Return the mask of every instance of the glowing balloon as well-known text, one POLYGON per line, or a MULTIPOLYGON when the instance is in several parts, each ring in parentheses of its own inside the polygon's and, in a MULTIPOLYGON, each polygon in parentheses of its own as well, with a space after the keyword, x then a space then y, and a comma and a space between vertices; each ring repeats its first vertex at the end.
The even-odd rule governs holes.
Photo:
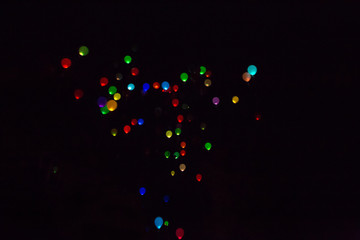
POLYGON ((101 78, 100 79, 100 85, 102 86, 106 86, 107 85, 109 81, 108 78, 104 77, 103 77, 101 78))
POLYGON ((199 183, 201 181, 202 177, 202 175, 200 174, 198 174, 196 175, 196 179, 199 183))
POLYGON ((163 223, 163 219, 160 217, 156 217, 154 222, 156 227, 159 229, 162 227, 163 223))
POLYGON ((165 82, 162 82, 161 86, 164 90, 168 90, 170 86, 170 85, 167 81, 163 81, 165 82))
POLYGON ((233 96, 232 101, 234 104, 238 103, 239 99, 237 96, 233 96))
POLYGON ((205 77, 209 78, 211 76, 212 72, 209 70, 208 69, 205 73, 205 77))
POLYGON ((63 58, 61 61, 61 63, 62 67, 66 69, 70 67, 71 65, 71 60, 68 58, 63 58))
POLYGON ((179 167, 180 171, 182 171, 182 172, 186 169, 186 165, 184 164, 180 164, 179 167))
POLYGON ((100 108, 102 114, 104 115, 108 113, 109 113, 109 111, 106 105, 105 106, 100 108))
POLYGON ((117 73, 116 76, 116 80, 118 80, 118 81, 122 79, 123 77, 124 76, 120 73, 117 73))
POLYGON ((186 142, 182 141, 180 144, 181 148, 185 148, 186 146, 186 142))
POLYGON ((125 125, 123 130, 125 130, 123 131, 127 134, 130 132, 131 128, 129 125, 125 125))
POLYGON ((166 136, 167 138, 171 138, 172 136, 172 132, 173 131, 170 130, 166 131, 166 136))
POLYGON ((114 136, 116 136, 118 132, 119 131, 115 128, 111 130, 111 134, 114 136))
POLYGON ((175 98, 176 99, 172 99, 172 103, 173 107, 177 107, 179 104, 179 100, 175 98))
POLYGON ((170 156, 170 151, 165 151, 164 155, 165 155, 166 158, 169 158, 170 156))
POLYGON ((242 78, 245 82, 249 82, 251 78, 251 76, 248 72, 244 72, 246 73, 243 73, 242 78))
POLYGON ((124 60, 126 64, 129 64, 132 60, 131 56, 128 55, 124 57, 124 60))
POLYGON ((206 79, 204 82, 204 85, 207 87, 211 86, 211 82, 212 83, 210 79, 206 79))
POLYGON ((204 145, 207 150, 209 151, 210 150, 212 146, 211 143, 207 142, 208 143, 204 143, 206 144, 204 145))
POLYGON ((135 67, 134 66, 131 70, 131 74, 134 76, 137 76, 139 73, 139 69, 135 67))
POLYGON ((133 125, 133 126, 137 124, 137 119, 132 119, 131 121, 131 125, 133 125))
POLYGON ((168 220, 167 222, 166 220, 164 223, 165 226, 168 226, 169 224, 168 220))
POLYGON ((77 89, 74 91, 74 95, 75 99, 81 99, 79 98, 83 97, 84 94, 82 90, 81 89, 77 89))
POLYGON ((89 49, 85 46, 81 46, 79 49, 79 55, 81 56, 85 56, 89 53, 89 49))
POLYGON ((181 114, 177 116, 177 120, 180 124, 184 119, 183 114, 182 116, 181 114))
POLYGON ((149 90, 150 89, 150 85, 148 83, 144 83, 143 86, 143 91, 145 92, 149 90))
POLYGON ((115 93, 114 96, 114 100, 116 100, 116 101, 121 99, 121 94, 119 93, 115 93))
POLYGON ((109 87, 108 91, 110 95, 114 95, 117 91, 117 88, 114 86, 110 86, 112 87, 109 87))
POLYGON ((179 136, 181 133, 181 129, 180 128, 176 128, 175 130, 175 134, 179 136))
POLYGON ((257 73, 257 67, 254 65, 250 65, 249 67, 248 65, 247 71, 249 74, 253 76, 254 75, 257 73))
POLYGON ((128 84, 127 88, 129 88, 127 89, 131 91, 135 89, 135 85, 133 83, 129 83, 131 84, 128 84))
POLYGON ((171 176, 174 176, 175 175, 175 171, 171 171, 171 176))
POLYGON ((154 90, 155 89, 159 89, 160 88, 160 84, 158 82, 154 82, 153 85, 154 90))
POLYGON ((170 197, 167 195, 166 194, 163 198, 164 202, 167 203, 169 202, 170 197))
POLYGON ((186 82, 188 79, 188 74, 187 73, 183 73, 180 75, 180 79, 184 82, 186 82))
POLYGON ((180 155, 180 153, 179 152, 175 152, 174 155, 175 159, 178 159, 180 155))
POLYGON ((139 118, 138 121, 138 125, 143 125, 144 121, 143 119, 139 118))
POLYGON ((178 85, 175 85, 171 88, 175 91, 173 92, 177 92, 179 88, 178 85))
POLYGON ((105 97, 99 97, 97 101, 99 107, 104 107, 105 106, 107 102, 107 98, 105 97))
POLYGON ((214 105, 218 105, 220 101, 221 100, 217 97, 214 97, 212 100, 212 101, 214 105))
POLYGON ((106 105, 109 111, 112 111, 116 110, 117 106, 117 102, 114 100, 110 100, 106 103, 108 104, 106 105))
POLYGON ((181 156, 185 156, 186 152, 185 150, 181 150, 180 153, 181 156))
POLYGON ((182 228, 178 228, 176 231, 176 235, 179 240, 183 238, 184 234, 184 230, 182 228))
POLYGON ((201 130, 205 130, 206 126, 206 125, 207 124, 202 122, 200 125, 201 130))
POLYGON ((142 187, 139 189, 140 195, 144 195, 146 191, 147 190, 143 187, 142 187))
POLYGON ((258 122, 261 118, 261 115, 260 114, 256 114, 255 117, 255 118, 258 122))
POLYGON ((200 75, 201 75, 205 74, 206 70, 206 67, 202 66, 200 66, 200 75))

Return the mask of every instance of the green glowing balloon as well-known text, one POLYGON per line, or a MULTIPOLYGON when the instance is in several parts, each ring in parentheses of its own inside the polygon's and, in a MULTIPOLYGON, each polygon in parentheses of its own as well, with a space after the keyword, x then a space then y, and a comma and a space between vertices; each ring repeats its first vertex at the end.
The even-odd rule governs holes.
POLYGON ((179 152, 175 152, 174 155, 175 159, 178 159, 180 155, 180 153, 179 152))
POLYGON ((184 82, 186 82, 188 79, 188 74, 187 73, 183 73, 180 75, 180 79, 184 82))
POLYGON ((132 60, 131 56, 128 55, 124 57, 124 59, 125 63, 129 64, 132 60))
POLYGON ((89 49, 85 46, 81 46, 79 49, 79 55, 81 56, 85 56, 89 53, 89 49))
POLYGON ((168 220, 167 222, 166 220, 164 223, 165 226, 168 226, 169 224, 168 220))
POLYGON ((165 155, 166 158, 169 158, 170 156, 170 151, 165 151, 164 155, 165 155))
POLYGON ((206 67, 202 66, 200 66, 200 75, 201 75, 205 74, 206 70, 206 67))
POLYGON ((206 144, 205 142, 205 148, 209 151, 210 150, 212 146, 211 143, 207 142, 206 144))
POLYGON ((117 91, 117 88, 115 86, 111 86, 111 88, 110 86, 108 91, 110 95, 114 95, 117 91))
POLYGON ((180 128, 176 128, 175 130, 175 134, 178 135, 182 134, 181 133, 181 129, 180 128))
POLYGON ((109 111, 109 110, 106 105, 105 106, 100 108, 102 114, 105 115, 110 112, 109 111))

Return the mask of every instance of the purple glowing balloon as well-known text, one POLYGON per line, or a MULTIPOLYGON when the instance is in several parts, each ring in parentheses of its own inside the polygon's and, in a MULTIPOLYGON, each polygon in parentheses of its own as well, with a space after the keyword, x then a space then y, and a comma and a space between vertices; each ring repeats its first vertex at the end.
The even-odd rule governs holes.
POLYGON ((105 97, 99 97, 97 101, 99 107, 104 107, 107 103, 107 98, 105 97))
POLYGON ((217 97, 214 97, 212 100, 212 101, 214 105, 218 105, 220 101, 221 100, 217 97))

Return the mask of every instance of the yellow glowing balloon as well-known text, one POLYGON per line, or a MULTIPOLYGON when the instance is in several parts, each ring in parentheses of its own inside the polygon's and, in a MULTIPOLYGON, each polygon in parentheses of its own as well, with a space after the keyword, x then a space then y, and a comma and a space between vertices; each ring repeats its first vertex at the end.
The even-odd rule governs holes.
POLYGON ((171 138, 172 136, 172 131, 170 130, 169 129, 166 133, 167 138, 171 138))
POLYGON ((239 99, 237 96, 233 96, 232 101, 234 104, 238 103, 239 99))
POLYGON ((242 76, 242 78, 245 82, 249 82, 251 78, 251 76, 248 72, 244 72, 242 76))
POLYGON ((121 94, 119 93, 115 93, 114 96, 114 100, 116 100, 116 101, 121 99, 121 94))
POLYGON ((210 79, 206 79, 204 82, 204 85, 207 87, 211 86, 211 82, 212 83, 210 79))
POLYGON ((186 165, 184 164, 180 164, 179 167, 180 171, 182 171, 182 172, 186 169, 186 165))
POLYGON ((171 176, 174 176, 175 175, 175 171, 171 171, 171 176))
POLYGON ((119 131, 115 128, 111 130, 111 134, 114 136, 116 136, 118 132, 119 131))
POLYGON ((109 111, 114 111, 117 107, 117 102, 114 100, 109 100, 107 103, 107 107, 109 111))

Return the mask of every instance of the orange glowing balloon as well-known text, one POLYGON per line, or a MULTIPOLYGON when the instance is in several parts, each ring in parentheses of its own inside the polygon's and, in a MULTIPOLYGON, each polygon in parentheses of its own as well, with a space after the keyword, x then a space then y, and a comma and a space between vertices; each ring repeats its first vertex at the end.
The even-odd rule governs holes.
POLYGON ((242 78, 245 82, 249 82, 251 78, 251 76, 248 72, 244 72, 246 73, 243 73, 242 78))
POLYGON ((154 90, 155 89, 159 89, 160 88, 160 84, 158 82, 154 82, 153 85, 154 90))

